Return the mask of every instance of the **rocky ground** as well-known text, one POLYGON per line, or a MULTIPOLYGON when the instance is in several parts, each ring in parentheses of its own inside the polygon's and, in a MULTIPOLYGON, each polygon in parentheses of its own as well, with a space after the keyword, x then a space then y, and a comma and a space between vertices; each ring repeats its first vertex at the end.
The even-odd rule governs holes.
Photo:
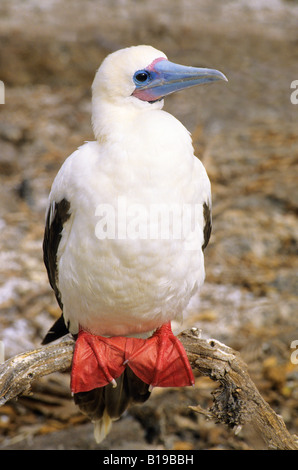
MULTIPOLYGON (((213 233, 206 255, 206 283, 199 298, 195 298, 188 309, 188 316, 183 327, 197 326, 205 337, 214 337, 241 352, 260 391, 276 412, 282 415, 290 432, 298 434, 298 369, 292 359, 291 341, 298 340, 297 301, 297 212, 298 106, 291 103, 291 82, 298 79, 298 1, 198 0, 162 0, 158 2, 122 0, 74 0, 68 3, 57 0, 36 1, 2 0, 0 7, 0 79, 5 83, 5 104, 0 106, 0 338, 4 344, 6 358, 40 345, 40 341, 59 313, 42 261, 42 242, 46 201, 54 177, 63 161, 78 145, 93 138, 90 123, 90 88, 95 70, 109 52, 129 45, 146 43, 164 51, 173 62, 217 68, 227 75, 229 83, 193 89, 171 96, 166 103, 166 109, 180 119, 192 133, 197 156, 203 161, 212 182, 213 200, 213 233)), ((116 423, 108 439, 98 447, 93 441, 92 427, 73 404, 69 392, 69 374, 55 374, 35 383, 33 395, 10 402, 0 409, 0 449, 251 449, 264 447, 261 439, 246 426, 237 434, 194 413, 187 405, 210 406, 214 383, 199 376, 194 390, 156 389, 148 402, 141 407, 135 407, 116 423)))

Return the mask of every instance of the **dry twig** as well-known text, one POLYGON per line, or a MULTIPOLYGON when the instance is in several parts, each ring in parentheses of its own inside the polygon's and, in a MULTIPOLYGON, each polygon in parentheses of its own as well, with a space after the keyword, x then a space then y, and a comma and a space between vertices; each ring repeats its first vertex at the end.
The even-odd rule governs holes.
MULTIPOLYGON (((298 439, 289 433, 282 418, 276 414, 261 396, 247 372, 247 367, 237 352, 223 344, 213 339, 208 340, 199 338, 196 328, 182 332, 179 337, 186 351, 191 364, 194 371, 207 376, 221 384, 213 394, 213 406, 208 410, 203 410, 200 406, 192 407, 193 410, 203 414, 219 423, 223 423, 233 428, 249 423, 260 433, 269 447, 284 450, 298 450, 298 439)), ((0 406, 19 395, 30 392, 31 383, 38 378, 51 373, 70 369, 74 347, 74 340, 68 338, 59 343, 50 345, 15 356, 0 365, 0 406)))

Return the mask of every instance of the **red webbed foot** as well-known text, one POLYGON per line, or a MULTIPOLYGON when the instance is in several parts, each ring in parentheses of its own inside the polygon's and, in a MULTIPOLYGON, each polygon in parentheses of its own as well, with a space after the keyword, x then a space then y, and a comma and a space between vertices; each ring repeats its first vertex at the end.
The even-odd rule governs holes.
POLYGON ((116 386, 115 379, 121 375, 126 367, 130 367, 136 376, 152 387, 158 386, 163 387, 180 387, 194 384, 194 377, 185 351, 178 338, 173 335, 170 324, 167 323, 156 330, 154 334, 148 339, 115 336, 109 337, 96 336, 80 329, 76 342, 72 365, 71 380, 71 389, 73 393, 88 391, 111 383, 116 386))
POLYGON ((121 375, 125 368, 123 356, 124 356, 126 338, 122 337, 117 337, 109 338, 93 335, 81 329, 80 329, 76 343, 73 357, 71 375, 71 391, 75 393, 87 391, 104 386, 110 383, 116 386, 115 379, 121 375))
POLYGON ((194 376, 190 364, 183 346, 177 337, 173 335, 170 322, 159 327, 152 336, 146 340, 145 344, 133 354, 129 355, 129 351, 126 352, 127 358, 126 362, 128 365, 138 377, 153 388, 154 386, 165 387, 182 387, 194 384, 194 376))

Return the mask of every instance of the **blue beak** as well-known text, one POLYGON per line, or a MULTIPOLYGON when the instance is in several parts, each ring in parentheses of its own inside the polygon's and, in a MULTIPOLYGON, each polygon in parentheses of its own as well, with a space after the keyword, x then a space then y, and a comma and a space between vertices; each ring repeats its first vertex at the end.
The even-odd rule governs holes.
POLYGON ((142 100, 152 102, 159 100, 170 94, 186 88, 192 87, 197 85, 209 83, 221 80, 228 81, 224 74, 217 70, 213 69, 192 67, 179 65, 171 62, 166 59, 161 58, 160 60, 156 60, 151 66, 143 70, 137 71, 134 75, 134 80, 136 87, 133 93, 133 95, 142 100))

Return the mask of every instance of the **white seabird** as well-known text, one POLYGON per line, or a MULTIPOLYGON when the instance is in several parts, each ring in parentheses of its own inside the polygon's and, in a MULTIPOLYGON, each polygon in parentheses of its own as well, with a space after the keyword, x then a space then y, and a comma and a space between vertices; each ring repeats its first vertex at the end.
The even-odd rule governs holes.
POLYGON ((172 333, 170 321, 182 319, 184 311, 191 298, 203 284, 205 275, 203 250, 207 246, 211 231, 211 192, 209 179, 202 163, 195 157, 189 132, 174 116, 162 110, 165 96, 188 87, 227 78, 217 70, 178 65, 169 61, 164 53, 149 46, 135 46, 112 53, 103 62, 96 73, 92 88, 92 119, 95 141, 85 143, 66 159, 53 183, 49 198, 44 239, 44 259, 50 282, 62 311, 62 316, 53 326, 44 340, 45 344, 69 332, 75 336, 76 344, 72 369, 71 386, 76 404, 95 422, 95 434, 97 441, 102 440, 110 428, 112 420, 117 419, 131 402, 142 402, 148 399, 152 386, 183 386, 193 384, 193 375, 185 352, 180 342, 172 333))

